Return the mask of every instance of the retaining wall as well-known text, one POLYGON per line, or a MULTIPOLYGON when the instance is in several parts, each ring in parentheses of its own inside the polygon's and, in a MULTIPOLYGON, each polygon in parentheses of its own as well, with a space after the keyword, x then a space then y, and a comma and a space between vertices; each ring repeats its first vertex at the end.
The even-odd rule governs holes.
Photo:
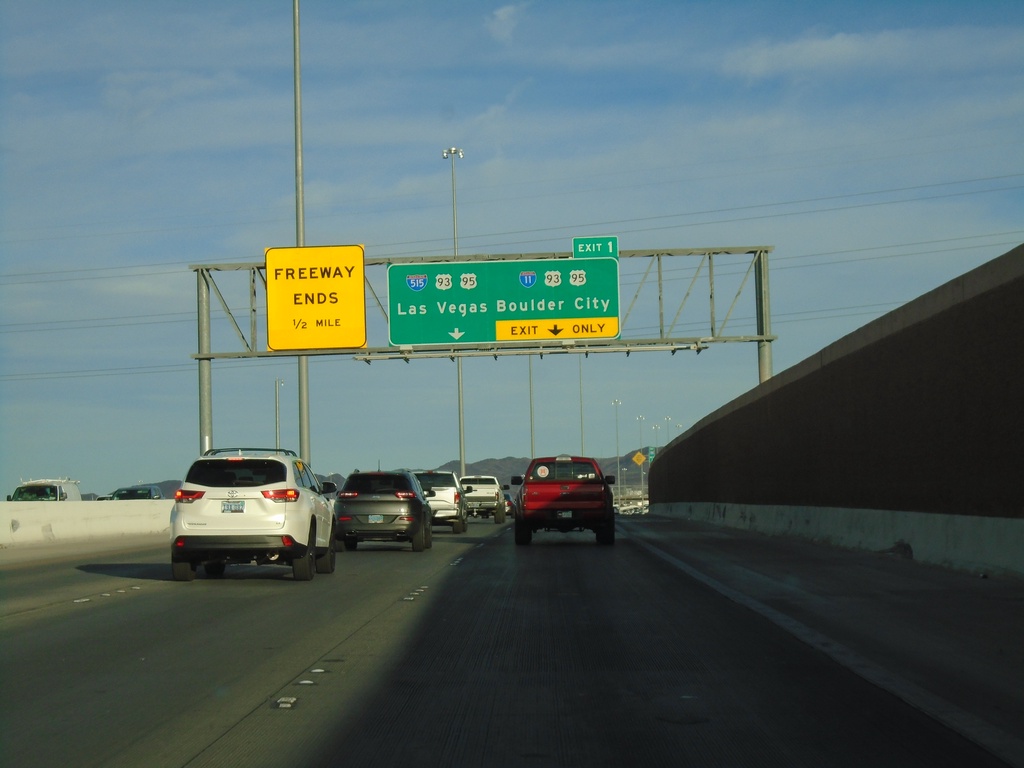
MULTIPOLYGON (((993 530, 993 518, 1017 522, 998 525, 1020 570, 1024 567, 1024 484, 1020 479, 1024 453, 1024 246, 1019 247, 861 328, 712 413, 670 443, 651 465, 650 491, 653 508, 671 512, 717 506, 728 513, 716 516, 724 524, 749 516, 784 519, 770 528, 798 534, 808 519, 815 535, 840 543, 869 518, 908 512, 888 535, 918 540, 946 539, 949 559, 985 565, 985 551, 960 557, 954 553, 956 540, 970 538, 970 525, 993 530), (839 514, 825 510, 849 510, 852 514, 839 514)), ((916 555, 936 549, 908 541, 916 555)), ((872 539, 871 548, 896 544, 872 539)), ((989 549, 998 543, 981 535, 989 549)))

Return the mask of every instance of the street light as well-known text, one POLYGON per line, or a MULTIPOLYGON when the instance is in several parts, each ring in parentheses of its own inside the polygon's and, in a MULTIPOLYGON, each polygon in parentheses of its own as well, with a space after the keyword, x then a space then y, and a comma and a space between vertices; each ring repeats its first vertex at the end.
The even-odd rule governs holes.
POLYGON ((442 150, 442 155, 443 159, 451 159, 452 183, 453 217, 453 243, 454 247, 453 256, 458 257, 457 220, 456 185, 455 158, 464 158, 464 152, 460 148, 453 147, 442 150))
MULTIPOLYGON (((458 419, 460 467, 460 477, 464 477, 466 472, 465 463, 464 409, 463 400, 463 388, 462 355, 456 357, 457 367, 458 419)), ((453 223, 453 257, 458 258, 457 214, 455 159, 464 157, 464 152, 460 148, 452 147, 442 151, 442 158, 451 160, 453 223)))
MULTIPOLYGON (((620 457, 619 436, 619 406, 621 405, 621 401, 617 399, 613 399, 612 403, 615 409, 615 433, 616 439, 615 443, 616 449, 616 482, 618 483, 621 479, 620 457)), ((621 497, 621 492, 617 495, 621 497)))
POLYGON ((671 442, 672 438, 671 433, 672 421, 672 417, 667 416, 663 418, 666 423, 666 433, 667 431, 666 445, 671 442))

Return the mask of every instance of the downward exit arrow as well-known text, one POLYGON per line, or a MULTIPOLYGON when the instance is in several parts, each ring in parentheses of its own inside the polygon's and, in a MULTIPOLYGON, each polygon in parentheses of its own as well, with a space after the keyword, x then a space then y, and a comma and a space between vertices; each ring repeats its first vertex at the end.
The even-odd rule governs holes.
POLYGON ((453 337, 453 339, 458 340, 464 333, 456 327, 453 332, 449 332, 449 335, 453 337))
POLYGON ((561 333, 563 329, 559 328, 556 323, 556 325, 555 326, 549 329, 549 331, 551 334, 556 336, 561 333))

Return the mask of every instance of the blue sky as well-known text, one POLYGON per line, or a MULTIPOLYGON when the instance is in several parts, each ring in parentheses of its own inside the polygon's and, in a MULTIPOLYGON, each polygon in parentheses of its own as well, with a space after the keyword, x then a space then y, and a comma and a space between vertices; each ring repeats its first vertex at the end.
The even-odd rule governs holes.
MULTIPOLYGON (((564 252, 574 236, 618 235, 621 250, 769 245, 774 370, 778 373, 873 319, 1024 242, 1024 5, 1019 2, 447 2, 304 2, 301 11, 306 245, 363 243, 371 257, 444 256, 452 249, 451 168, 440 150, 455 145, 466 152, 457 165, 459 254, 564 252)), ((189 264, 261 261, 265 248, 296 244, 291 2, 172 2, 0 0, 0 483, 9 494, 21 478, 70 475, 88 492, 181 477, 199 448, 195 275, 189 264)), ((753 344, 718 344, 702 354, 550 355, 533 362, 536 451, 614 455, 644 444, 661 444, 757 383, 757 353, 753 344)), ((458 457, 455 365, 447 359, 366 364, 341 355, 310 359, 311 463, 320 474, 374 466, 435 466, 458 457)), ((281 379, 282 443, 298 446, 295 359, 214 363, 214 438, 217 445, 273 445, 275 380, 281 379)), ((466 460, 530 454, 529 389, 526 357, 465 360, 466 460)), ((722 313, 740 291, 731 332, 752 328, 752 288, 739 290, 745 263, 723 261, 716 269, 722 313)), ((657 328, 656 295, 642 288, 623 336, 647 336, 657 328)), ((645 264, 623 261, 621 302, 630 304, 645 264)), ((245 314, 247 285, 219 279, 232 308, 245 314)), ((696 267, 693 260, 673 266, 668 278, 681 296, 696 267)), ((232 331, 216 317, 214 350, 240 351, 232 331)), ((387 346, 386 322, 368 309, 369 345, 387 346)), ((691 336, 706 322, 697 299, 680 325, 691 336)), ((366 272, 381 297, 386 295, 385 272, 366 272)))

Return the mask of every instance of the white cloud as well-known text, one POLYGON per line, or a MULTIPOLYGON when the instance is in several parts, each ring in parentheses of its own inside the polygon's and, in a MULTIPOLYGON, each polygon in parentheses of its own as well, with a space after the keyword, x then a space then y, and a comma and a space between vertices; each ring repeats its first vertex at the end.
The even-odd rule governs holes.
POLYGON ((721 58, 721 69, 725 74, 758 80, 777 77, 798 77, 814 78, 839 74, 856 75, 889 73, 895 75, 938 75, 948 72, 963 74, 984 70, 999 70, 1009 67, 1018 72, 1024 65, 1024 30, 1010 26, 997 28, 957 27, 936 29, 885 30, 871 33, 838 33, 825 37, 808 36, 801 39, 785 42, 766 40, 743 46, 721 58))
POLYGON ((506 5, 499 8, 492 13, 485 22, 485 27, 494 39, 504 42, 510 41, 519 23, 522 14, 526 7, 526 3, 516 5, 506 5))

